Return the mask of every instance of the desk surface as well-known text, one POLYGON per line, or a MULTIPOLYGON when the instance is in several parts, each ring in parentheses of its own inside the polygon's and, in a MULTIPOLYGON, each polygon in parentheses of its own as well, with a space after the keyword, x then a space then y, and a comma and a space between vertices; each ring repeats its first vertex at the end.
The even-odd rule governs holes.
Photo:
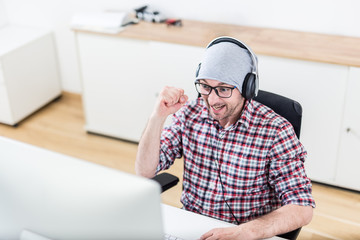
MULTIPOLYGON (((183 27, 169 27, 164 24, 156 24, 142 21, 139 24, 127 26, 122 32, 111 36, 123 37, 146 40, 150 40, 195 46, 204 47, 214 38, 225 35, 234 37, 244 42, 251 47, 256 54, 298 59, 303 60, 322 62, 343 65, 360 67, 360 38, 304 32, 275 29, 244 26, 187 20, 183 20, 183 27)), ((78 32, 83 30, 74 30, 78 32)))
MULTIPOLYGON (((168 205, 162 204, 162 211, 164 226, 164 232, 185 239, 198 239, 201 235, 214 228, 227 227, 235 226, 235 225, 191 212, 174 207, 168 205)), ((271 240, 284 239, 276 236, 271 238, 271 240)))

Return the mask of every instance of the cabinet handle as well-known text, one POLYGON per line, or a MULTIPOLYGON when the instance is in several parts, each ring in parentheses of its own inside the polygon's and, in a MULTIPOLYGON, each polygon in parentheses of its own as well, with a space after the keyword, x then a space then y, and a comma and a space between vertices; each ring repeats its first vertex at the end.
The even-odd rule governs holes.
POLYGON ((349 133, 353 134, 354 136, 360 140, 360 134, 355 131, 349 127, 347 129, 346 127, 346 132, 349 133))

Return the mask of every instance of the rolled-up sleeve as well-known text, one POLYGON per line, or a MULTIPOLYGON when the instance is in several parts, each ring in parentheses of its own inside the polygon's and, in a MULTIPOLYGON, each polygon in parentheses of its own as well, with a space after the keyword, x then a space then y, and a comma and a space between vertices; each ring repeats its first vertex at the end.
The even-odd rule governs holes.
POLYGON ((291 125, 283 125, 278 131, 274 140, 274 143, 270 152, 269 183, 274 188, 275 192, 280 200, 282 205, 293 204, 304 206, 310 206, 315 207, 315 202, 312 196, 312 187, 310 179, 307 177, 304 165, 305 160, 307 156, 307 153, 303 146, 297 138, 292 129, 291 125))
POLYGON ((160 154, 159 163, 157 167, 156 172, 167 169, 174 163, 175 159, 181 158, 183 153, 182 148, 182 142, 181 138, 182 134, 182 129, 181 112, 174 114, 172 124, 164 128, 161 136, 160 143, 160 154))

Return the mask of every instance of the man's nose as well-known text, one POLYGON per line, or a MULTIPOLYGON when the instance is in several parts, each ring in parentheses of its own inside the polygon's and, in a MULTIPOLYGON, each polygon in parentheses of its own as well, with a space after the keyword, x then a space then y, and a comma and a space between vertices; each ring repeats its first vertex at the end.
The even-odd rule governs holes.
POLYGON ((220 97, 218 96, 215 89, 213 89, 208 96, 208 101, 212 103, 213 103, 219 100, 220 97))

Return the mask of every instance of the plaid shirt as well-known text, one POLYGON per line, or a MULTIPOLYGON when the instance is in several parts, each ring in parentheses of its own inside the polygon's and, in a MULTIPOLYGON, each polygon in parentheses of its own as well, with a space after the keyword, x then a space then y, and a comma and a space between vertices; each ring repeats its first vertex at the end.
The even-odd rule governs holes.
POLYGON ((189 103, 174 115, 172 125, 165 128, 161 136, 160 159, 157 171, 169 168, 176 158, 184 157, 183 191, 181 201, 185 209, 222 220, 235 223, 231 210, 240 223, 248 221, 268 213, 286 204, 293 204, 316 207, 311 192, 311 183, 305 172, 304 161, 307 154, 303 146, 298 140, 290 123, 269 108, 253 100, 247 101, 240 119, 234 124, 225 129, 209 115, 208 110, 203 100, 200 98, 189 103))

